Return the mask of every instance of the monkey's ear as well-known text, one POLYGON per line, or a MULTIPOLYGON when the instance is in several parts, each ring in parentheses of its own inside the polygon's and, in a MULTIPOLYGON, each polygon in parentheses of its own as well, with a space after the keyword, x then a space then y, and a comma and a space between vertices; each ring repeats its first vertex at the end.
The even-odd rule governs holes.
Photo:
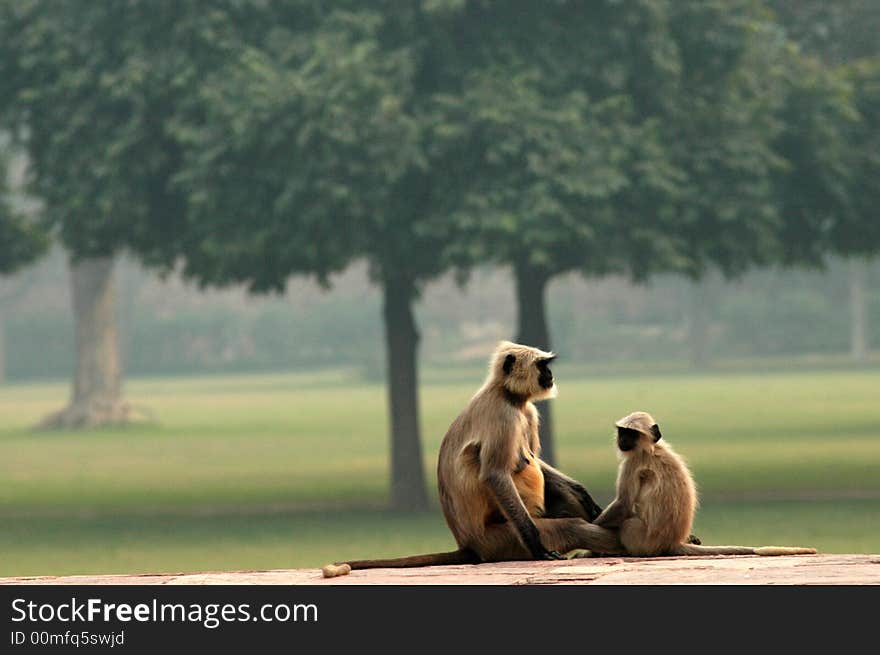
POLYGON ((654 443, 658 442, 662 437, 659 425, 655 424, 651 426, 651 434, 653 435, 654 439, 653 438, 654 443))
POLYGON ((516 360, 516 356, 512 354, 508 354, 505 359, 503 366, 503 370, 506 375, 510 374, 513 368, 513 366, 516 360))

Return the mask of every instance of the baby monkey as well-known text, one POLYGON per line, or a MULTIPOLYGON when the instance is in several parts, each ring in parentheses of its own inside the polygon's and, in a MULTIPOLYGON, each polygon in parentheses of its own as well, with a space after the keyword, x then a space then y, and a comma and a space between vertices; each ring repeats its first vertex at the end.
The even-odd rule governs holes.
POLYGON ((620 540, 627 554, 635 556, 656 556, 673 555, 686 556, 751 554, 763 556, 813 554, 817 552, 814 548, 786 547, 705 546, 688 543, 698 502, 695 484, 685 461, 662 438, 660 428, 647 412, 634 412, 616 422, 620 464, 617 479, 617 497, 594 522, 597 526, 619 529, 620 540))

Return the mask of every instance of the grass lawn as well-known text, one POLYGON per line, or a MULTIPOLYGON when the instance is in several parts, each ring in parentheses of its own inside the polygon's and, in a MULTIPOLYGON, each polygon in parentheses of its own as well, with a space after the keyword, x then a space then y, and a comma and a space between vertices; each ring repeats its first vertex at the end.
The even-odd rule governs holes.
MULTIPOLYGON (((65 383, 0 386, 0 575, 201 570, 312 566, 351 556, 390 556, 454 546, 439 511, 416 515, 394 514, 381 509, 387 494, 387 439, 384 387, 362 382, 343 370, 318 373, 134 380, 127 387, 128 399, 155 412, 158 423, 86 432, 33 432, 29 427, 67 398, 65 383)), ((665 437, 690 461, 704 499, 695 531, 707 543, 762 543, 814 545, 827 552, 880 552, 880 370, 771 372, 692 375, 597 376, 559 366, 561 394, 555 402, 561 468, 586 483, 602 504, 610 500, 616 461, 611 439, 613 420, 634 409, 647 409, 659 420, 665 437)), ((481 370, 427 371, 421 393, 426 465, 432 490, 436 451, 446 427, 480 383, 481 370)))

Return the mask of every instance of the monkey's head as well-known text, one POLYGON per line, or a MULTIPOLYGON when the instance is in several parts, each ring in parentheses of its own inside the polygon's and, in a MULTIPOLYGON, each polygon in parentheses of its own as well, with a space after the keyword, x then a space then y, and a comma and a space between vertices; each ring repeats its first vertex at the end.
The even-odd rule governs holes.
POLYGON ((535 348, 502 340, 498 345, 493 355, 490 366, 490 378, 500 381, 505 391, 513 397, 523 401, 548 399, 556 397, 558 393, 550 366, 557 355, 535 348))
POLYGON ((653 451, 653 444, 657 443, 662 437, 659 426, 650 414, 638 410, 618 420, 615 424, 617 428, 617 446, 621 452, 629 452, 639 446, 653 451))

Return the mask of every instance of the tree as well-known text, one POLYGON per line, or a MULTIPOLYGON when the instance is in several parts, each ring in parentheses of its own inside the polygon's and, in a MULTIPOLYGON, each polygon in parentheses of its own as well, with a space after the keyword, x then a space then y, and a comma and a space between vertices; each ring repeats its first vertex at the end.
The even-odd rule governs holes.
POLYGON ((313 10, 306 16, 293 11, 297 3, 273 5, 272 29, 252 44, 243 39, 239 54, 200 85, 191 115, 205 119, 195 123, 181 122, 180 133, 188 155, 178 181, 189 193, 184 273, 206 285, 245 282, 256 292, 282 289, 292 274, 315 274, 322 280, 355 258, 366 258, 372 279, 382 287, 391 435, 391 506, 400 509, 421 509, 427 506, 419 418, 417 361, 418 331, 412 308, 423 284, 446 269, 444 245, 451 236, 449 224, 439 220, 445 201, 439 196, 426 143, 429 126, 422 56, 427 56, 407 26, 408 11, 382 13, 371 8, 313 10))
MULTIPOLYGON (((458 157, 455 171, 466 191, 456 212, 457 222, 473 232, 479 255, 512 266, 517 284, 518 338, 547 349, 551 344, 543 297, 552 278, 573 270, 592 278, 623 271, 640 281, 657 272, 681 272, 698 279, 711 266, 730 276, 780 257, 779 223, 770 176, 785 164, 772 147, 779 128, 776 113, 783 100, 776 70, 786 53, 754 2, 734 0, 724 2, 690 2, 592 3, 589 13, 578 3, 498 5, 479 2, 451 32, 475 50, 467 54, 477 63, 463 75, 462 101, 450 97, 439 125, 458 157)), ((550 429, 542 429, 542 443, 554 458, 550 429)))
POLYGON ((387 11, 388 20, 370 10, 321 7, 305 2, 142 3, 40 3, 2 3, 3 117, 18 131, 34 165, 33 191, 45 201, 47 219, 58 231, 75 264, 97 260, 81 283, 74 282, 76 308, 92 316, 79 322, 94 338, 79 338, 80 362, 105 373, 95 384, 75 385, 74 402, 52 422, 68 424, 118 418, 99 407, 121 407, 112 349, 116 334, 105 323, 112 314, 111 267, 106 259, 122 249, 134 250, 146 264, 169 270, 182 257, 183 273, 207 284, 247 280, 255 291, 280 288, 291 273, 311 273, 322 279, 357 255, 369 258, 373 277, 384 287, 392 431, 392 497, 396 507, 423 507, 426 501, 419 432, 415 352, 418 336, 411 308, 422 283, 442 270, 442 235, 431 224, 426 198, 430 192, 420 159, 420 134, 410 106, 415 69, 401 40, 411 13, 387 11), (79 390, 103 389, 98 400, 79 399, 79 390), (228 108, 211 105, 217 98, 232 100, 228 108))
MULTIPOLYGON (((609 246, 616 230, 614 203, 632 182, 631 167, 642 158, 648 187, 667 173, 650 151, 656 142, 655 125, 638 117, 628 85, 630 69, 638 60, 646 65, 645 80, 655 73, 658 85, 669 76, 663 52, 655 62, 645 55, 656 44, 657 26, 648 19, 656 3, 643 3, 638 9, 594 2, 588 13, 577 3, 470 3, 447 23, 441 42, 456 43, 457 51, 449 54, 460 71, 461 87, 439 97, 436 140, 453 155, 454 165, 444 171, 445 187, 464 191, 449 197, 461 199, 452 216, 468 236, 454 244, 453 251, 467 262, 493 261, 512 268, 517 309, 515 340, 549 350, 552 344, 546 309, 546 288, 555 276, 582 268, 596 275, 624 269, 626 257, 609 246), (646 29, 644 42, 627 36, 626 29, 646 29)), ((549 403, 540 403, 542 457, 554 464, 556 456, 549 403)))
POLYGON ((165 247, 180 219, 181 202, 167 185, 181 153, 167 133, 169 115, 174 109, 175 92, 190 83, 175 51, 166 47, 164 59, 155 59, 153 47, 179 39, 196 26, 209 33, 224 19, 197 2, 181 7, 171 2, 89 3, 4 0, 0 5, 0 105, 4 122, 27 154, 30 165, 28 192, 42 201, 44 222, 56 233, 70 255, 71 290, 76 324, 77 365, 70 405, 46 419, 45 426, 83 426, 126 421, 131 408, 123 401, 112 272, 115 254, 126 247, 138 252, 147 262, 167 264, 174 251, 165 247))
POLYGON ((43 426, 77 426, 124 420, 127 410, 121 399, 121 381, 115 331, 112 278, 112 247, 100 243, 109 209, 120 202, 118 186, 105 185, 106 179, 122 172, 109 170, 101 154, 109 144, 104 131, 120 117, 121 100, 108 97, 116 79, 116 55, 106 47, 91 48, 109 38, 115 26, 105 10, 91 11, 89 17, 79 16, 71 3, 5 3, 2 7, 2 40, 5 44, 2 68, 4 107, 10 124, 27 153, 32 165, 31 192, 43 201, 47 223, 60 228, 62 239, 71 253, 71 285, 77 330, 77 366, 70 405, 45 419, 43 426))
MULTIPOLYGON (((870 0, 846 0, 830 3, 817 0, 771 0, 767 3, 775 10, 777 18, 788 34, 808 56, 816 60, 806 79, 838 79, 838 95, 847 95, 857 115, 828 123, 796 123, 804 127, 803 139, 829 152, 829 142, 843 144, 834 155, 835 166, 825 168, 826 174, 810 164, 810 151, 793 152, 793 161, 800 166, 798 173, 812 174, 812 180, 790 190, 793 195, 822 193, 825 201, 825 233, 830 251, 849 258, 851 356, 858 362, 867 361, 870 352, 867 303, 864 287, 868 260, 880 247, 876 215, 879 135, 878 114, 878 73, 880 57, 880 5, 870 0)), ((802 96, 806 91, 802 80, 797 80, 802 96)), ((792 119, 798 121, 797 107, 792 107, 792 119)))
MULTIPOLYGON (((282 288, 289 274, 314 272, 320 276, 352 258, 366 257, 374 280, 383 287, 392 439, 392 504, 396 507, 422 507, 425 503, 418 416, 416 355, 418 338, 412 307, 421 286, 454 263, 463 269, 495 250, 516 254, 520 298, 519 338, 537 346, 549 341, 542 307, 546 282, 553 273, 539 239, 571 243, 564 255, 554 255, 570 267, 584 260, 583 240, 600 253, 603 233, 583 235, 584 226, 570 219, 573 204, 586 201, 596 206, 600 222, 611 216, 601 203, 622 184, 618 170, 654 127, 615 119, 618 112, 628 115, 627 98, 612 97, 593 106, 582 91, 563 92, 573 70, 584 68, 584 61, 568 64, 563 75, 549 70, 566 51, 554 42, 561 14, 532 23, 544 10, 528 2, 500 9, 491 3, 425 2, 400 7, 399 3, 373 2, 291 16, 291 5, 276 5, 272 28, 263 38, 244 45, 241 57, 205 80, 198 95, 205 123, 181 129, 188 158, 179 180, 190 192, 187 273, 207 284, 247 281, 256 291, 282 288), (483 209, 494 218, 483 231, 504 235, 523 207, 534 214, 530 232, 519 225, 518 234, 539 237, 527 247, 494 240, 488 248, 472 248, 474 225, 485 225, 483 209), (509 162, 534 145, 537 174, 521 177, 509 162), (542 65, 528 65, 529 49, 554 44, 538 58, 542 65), (585 164, 595 181, 576 168, 585 164), (525 40, 518 50, 504 44, 525 40), (548 98, 548 88, 561 94, 548 98)), ((578 29, 588 23, 593 34, 603 30, 583 17, 565 30, 566 44, 581 43, 578 29)), ((553 459, 552 441, 548 441, 544 456, 553 459)), ((623 53, 631 41, 616 46, 623 53)))

